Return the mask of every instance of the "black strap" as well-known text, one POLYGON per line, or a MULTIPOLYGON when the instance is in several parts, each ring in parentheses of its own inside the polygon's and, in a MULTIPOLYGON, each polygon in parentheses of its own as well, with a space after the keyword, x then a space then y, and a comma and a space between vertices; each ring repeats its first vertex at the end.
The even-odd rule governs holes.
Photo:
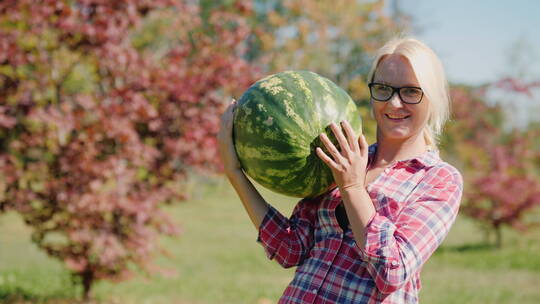
POLYGON ((344 231, 348 230, 349 222, 346 212, 345 208, 342 203, 336 207, 335 215, 336 213, 336 218, 342 230, 344 231))

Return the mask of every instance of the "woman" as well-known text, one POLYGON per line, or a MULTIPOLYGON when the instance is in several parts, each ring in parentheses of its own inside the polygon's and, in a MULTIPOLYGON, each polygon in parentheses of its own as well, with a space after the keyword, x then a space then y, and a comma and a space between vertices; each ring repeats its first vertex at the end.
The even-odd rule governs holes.
POLYGON ((322 133, 320 137, 330 154, 326 154, 318 147, 316 153, 331 168, 337 188, 316 198, 301 200, 296 206, 291 217, 287 219, 264 200, 243 173, 234 151, 231 136, 234 102, 223 115, 219 139, 220 152, 225 166, 225 171, 259 233, 258 241, 262 244, 269 258, 277 260, 284 267, 297 266, 296 275, 280 299, 280 303, 418 303, 421 268, 446 236, 457 215, 462 193, 462 177, 454 167, 441 160, 436 147, 437 139, 449 114, 450 99, 442 65, 432 50, 420 41, 410 38, 392 40, 380 49, 368 77, 371 99, 372 113, 377 123, 377 143, 368 146, 362 133, 358 138, 347 121, 331 127, 338 140, 340 151, 322 133))

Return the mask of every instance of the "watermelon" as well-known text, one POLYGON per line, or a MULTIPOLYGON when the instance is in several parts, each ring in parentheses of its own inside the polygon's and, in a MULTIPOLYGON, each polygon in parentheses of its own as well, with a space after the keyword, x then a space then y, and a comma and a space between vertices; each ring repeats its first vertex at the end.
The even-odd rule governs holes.
POLYGON ((316 155, 315 148, 320 147, 326 150, 318 137, 322 132, 326 132, 339 149, 339 146, 329 126, 332 121, 339 125, 341 120, 348 120, 357 134, 361 132, 361 117, 357 107, 349 95, 330 80, 310 71, 286 71, 265 77, 254 84, 240 97, 234 113, 233 124, 234 145, 240 162, 245 173, 258 183, 275 192, 294 197, 314 197, 326 192, 334 184, 332 174, 328 166, 316 155))

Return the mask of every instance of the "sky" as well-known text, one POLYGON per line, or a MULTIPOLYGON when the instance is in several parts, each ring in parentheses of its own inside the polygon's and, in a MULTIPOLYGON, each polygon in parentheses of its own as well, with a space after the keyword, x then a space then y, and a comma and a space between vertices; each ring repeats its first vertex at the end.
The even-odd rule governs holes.
POLYGON ((451 0, 398 0, 398 7, 406 13, 412 15, 414 27, 413 35, 424 41, 435 50, 443 62, 449 81, 456 83, 480 84, 498 79, 504 76, 522 72, 528 79, 540 79, 540 1, 532 0, 451 0))

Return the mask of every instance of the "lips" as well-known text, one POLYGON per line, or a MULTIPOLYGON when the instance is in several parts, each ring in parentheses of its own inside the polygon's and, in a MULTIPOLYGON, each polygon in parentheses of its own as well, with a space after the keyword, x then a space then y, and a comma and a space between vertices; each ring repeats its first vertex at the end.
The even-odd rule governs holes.
POLYGON ((412 115, 399 115, 389 114, 385 114, 386 117, 391 120, 396 121, 400 121, 408 118, 412 115))

